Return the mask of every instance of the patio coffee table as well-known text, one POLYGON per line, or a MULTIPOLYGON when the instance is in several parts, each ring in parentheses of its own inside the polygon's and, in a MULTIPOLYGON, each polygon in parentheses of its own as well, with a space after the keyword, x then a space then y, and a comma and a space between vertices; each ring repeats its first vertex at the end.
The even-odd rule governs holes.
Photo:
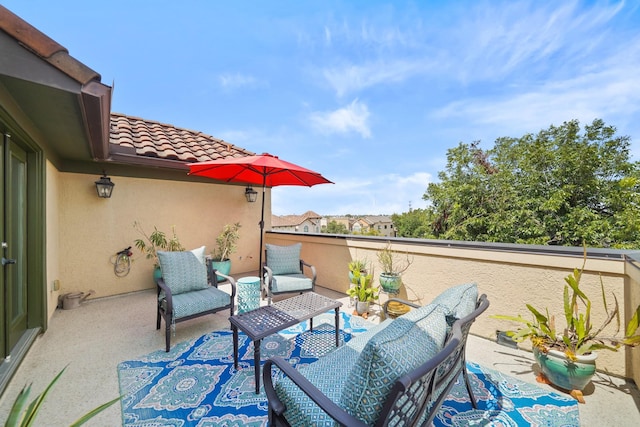
POLYGON ((260 382, 260 348, 262 339, 310 318, 310 327, 313 331, 313 318, 334 308, 335 314, 335 333, 336 347, 339 346, 339 309, 342 303, 312 292, 308 292, 297 296, 276 302, 269 306, 263 306, 256 309, 229 317, 233 333, 234 359, 234 367, 238 369, 238 330, 242 330, 253 342, 254 347, 255 393, 259 394, 260 382))

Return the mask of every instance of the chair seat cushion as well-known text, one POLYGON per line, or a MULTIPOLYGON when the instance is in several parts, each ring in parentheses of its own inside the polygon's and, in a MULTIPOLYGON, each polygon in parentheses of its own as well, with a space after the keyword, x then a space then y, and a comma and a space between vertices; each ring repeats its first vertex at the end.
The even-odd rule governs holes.
POLYGON ((266 256, 267 264, 272 271, 274 275, 284 275, 301 273, 300 261, 301 243, 297 243, 295 244, 286 246, 282 246, 270 244, 266 244, 266 256))
POLYGON ((290 275, 274 275, 273 277, 271 291, 273 293, 277 293, 301 291, 312 290, 312 279, 307 277, 303 274, 292 274, 290 275))
MULTIPOLYGON (((340 396, 351 367, 356 363, 360 352, 349 346, 344 345, 319 359, 315 362, 307 366, 300 367, 298 371, 326 396, 335 403, 339 402, 340 396)), ((278 397, 286 406, 285 417, 291 426, 333 426, 337 424, 288 378, 283 378, 276 383, 275 388, 278 397)))
MULTIPOLYGON (((196 314, 225 307, 230 305, 230 294, 211 286, 206 289, 183 293, 172 296, 174 318, 179 319, 196 314)), ((162 300, 161 304, 164 310, 166 310, 166 300, 162 300)))
POLYGON ((421 317, 412 320, 401 317, 396 319, 369 340, 349 374, 339 404, 352 415, 371 425, 375 423, 379 417, 385 402, 396 380, 427 361, 442 349, 446 336, 447 327, 443 308, 437 305, 432 305, 421 311, 421 317))
POLYGON ((180 251, 172 252, 158 251, 157 253, 164 281, 171 291, 171 295, 175 296, 187 292, 204 289, 208 287, 206 266, 197 255, 190 251, 180 251))

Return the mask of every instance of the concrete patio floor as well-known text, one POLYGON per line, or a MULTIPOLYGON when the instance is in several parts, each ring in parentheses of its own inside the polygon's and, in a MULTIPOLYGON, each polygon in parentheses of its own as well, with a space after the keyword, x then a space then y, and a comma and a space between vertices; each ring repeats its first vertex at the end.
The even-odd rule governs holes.
MULTIPOLYGON (((155 292, 150 290, 120 296, 90 300, 75 310, 57 310, 50 322, 49 330, 38 338, 0 399, 0 420, 6 420, 9 409, 15 398, 25 384, 33 383, 32 394, 40 393, 57 373, 66 366, 66 371, 53 389, 38 417, 36 426, 66 426, 93 408, 118 396, 117 365, 121 362, 164 348, 164 331, 155 329, 155 292)), ((633 382, 599 373, 585 391, 586 404, 579 405, 581 426, 640 426, 640 392, 633 382)), ((497 370, 535 384, 535 363, 530 352, 499 345, 488 339, 470 335, 467 350, 467 359, 497 370)), ((220 313, 177 325, 172 344, 198 337, 213 330, 229 328, 228 313, 220 313)), ((85 425, 92 426, 121 426, 120 404, 116 404, 85 425)), ((347 296, 319 287, 317 292, 343 302, 343 310, 350 311, 347 296)), ((541 385, 541 387, 553 390, 551 386, 541 385)))

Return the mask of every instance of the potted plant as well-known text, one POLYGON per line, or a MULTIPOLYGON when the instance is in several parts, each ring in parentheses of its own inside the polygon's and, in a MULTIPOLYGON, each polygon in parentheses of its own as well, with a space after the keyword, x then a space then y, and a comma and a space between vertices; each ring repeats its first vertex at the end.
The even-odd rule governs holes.
POLYGON ((362 273, 366 273, 367 269, 367 264, 366 260, 356 258, 349 262, 348 266, 349 272, 349 279, 350 283, 352 283, 354 272, 358 271, 362 273))
POLYGON ((384 249, 377 252, 377 257, 382 269, 379 279, 383 291, 392 294, 397 294, 402 283, 401 275, 410 267, 413 261, 407 253, 406 257, 391 249, 391 244, 388 242, 384 249))
MULTIPOLYGON (((367 270, 367 264, 366 260, 356 258, 349 262, 348 265, 349 272, 348 274, 350 286, 351 288, 358 281, 354 279, 354 275, 357 271, 362 274, 366 274, 367 270)), ((349 302, 350 306, 354 306, 354 300, 351 296, 349 302)))
MULTIPOLYGON (((240 223, 236 223, 234 224, 226 224, 220 233, 216 238, 216 248, 211 253, 213 268, 228 276, 231 270, 231 264, 230 255, 236 251, 239 238, 240 223)), ((217 276, 218 280, 221 281, 225 280, 222 276, 217 276)))
POLYGON ((157 280, 161 275, 157 253, 157 251, 185 251, 178 238, 175 230, 175 226, 172 226, 172 236, 168 239, 166 234, 155 226, 154 227, 154 231, 149 234, 147 234, 138 221, 134 221, 134 228, 144 237, 135 240, 134 244, 138 249, 144 253, 146 258, 154 260, 154 280, 157 280))
POLYGON ((353 314, 356 315, 360 315, 367 319, 368 313, 370 307, 370 303, 378 299, 379 297, 378 293, 379 289, 373 286, 373 273, 363 273, 359 270, 355 270, 353 273, 353 277, 351 280, 352 286, 347 290, 347 294, 354 300, 356 307, 353 314))
POLYGON ((541 373, 537 380, 541 382, 549 382, 563 389, 570 390, 572 395, 583 404, 582 391, 595 372, 596 350, 605 350, 616 351, 623 346, 636 346, 640 344, 640 334, 636 333, 639 325, 640 305, 635 311, 626 328, 624 338, 616 337, 620 329, 620 316, 618 303, 614 294, 612 307, 608 305, 602 277, 600 277, 600 284, 606 317, 600 326, 593 325, 591 318, 591 301, 580 288, 580 281, 586 262, 586 247, 585 247, 582 269, 576 269, 565 278, 563 297, 564 311, 562 315, 566 322, 565 326, 556 328, 556 316, 550 315, 548 309, 540 310, 529 304, 525 305, 533 316, 531 320, 519 316, 499 315, 490 316, 499 319, 517 322, 523 325, 517 329, 506 331, 506 335, 516 342, 521 342, 528 338, 532 344, 534 357, 541 368, 541 373), (616 329, 613 335, 606 335, 605 330, 615 321, 616 329))

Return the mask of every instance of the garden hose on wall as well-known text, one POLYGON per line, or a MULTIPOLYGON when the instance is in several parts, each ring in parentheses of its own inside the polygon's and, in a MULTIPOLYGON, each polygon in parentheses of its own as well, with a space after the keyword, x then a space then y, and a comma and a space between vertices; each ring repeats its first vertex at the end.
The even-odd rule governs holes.
POLYGON ((115 260, 111 260, 114 265, 114 272, 117 277, 123 277, 129 274, 130 271, 132 251, 130 246, 118 252, 115 256, 115 260))

